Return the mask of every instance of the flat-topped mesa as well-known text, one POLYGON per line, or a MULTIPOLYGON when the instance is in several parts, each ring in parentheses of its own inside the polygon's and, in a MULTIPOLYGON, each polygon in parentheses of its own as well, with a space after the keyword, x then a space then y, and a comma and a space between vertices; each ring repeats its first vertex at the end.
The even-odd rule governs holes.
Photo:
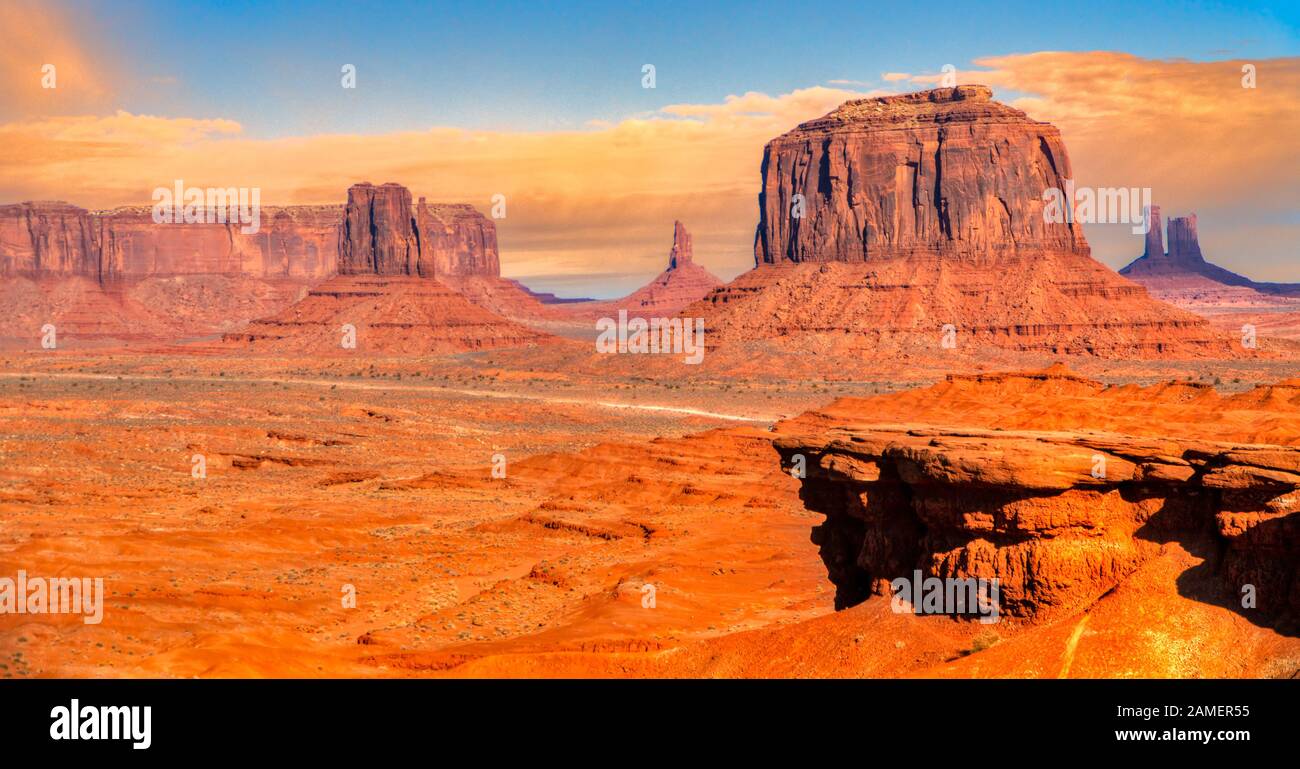
POLYGON ((34 201, 0 207, 0 274, 42 274, 60 276, 82 275, 91 277, 99 275, 99 248, 94 223, 86 210, 62 201, 34 201))
POLYGON ((306 281, 320 280, 334 274, 500 275, 496 231, 493 222, 468 204, 426 204, 412 208, 410 191, 398 184, 359 184, 348 190, 348 205, 261 206, 258 231, 245 233, 245 224, 225 218, 196 223, 156 223, 151 206, 125 206, 104 210, 89 210, 61 201, 39 201, 0 205, 0 276, 20 276, 33 279, 83 277, 105 284, 165 277, 215 275, 306 281))
POLYGON ((677 269, 679 265, 693 263, 693 243, 691 235, 680 221, 674 221, 674 240, 670 254, 668 270, 677 269))
POLYGON ((419 263, 421 275, 480 276, 499 277, 500 270, 497 235, 494 223, 469 204, 428 204, 422 196, 416 208, 415 220, 420 242, 420 256, 419 263))
POLYGON ((1203 262, 1204 260, 1198 241, 1197 226, 1197 216, 1193 213, 1186 217, 1177 217, 1169 219, 1168 228, 1168 243, 1169 247, 1168 256, 1170 260, 1181 262, 1203 262))
POLYGON ((1047 222, 1044 215, 1046 189, 1064 190, 1072 172, 1059 129, 994 100, 988 86, 964 85, 902 95, 852 101, 769 142, 764 151, 755 256, 757 265, 791 262, 860 262, 910 256, 955 256, 977 261, 1022 252, 1064 251, 1087 254, 1089 249, 1079 224, 1047 222))

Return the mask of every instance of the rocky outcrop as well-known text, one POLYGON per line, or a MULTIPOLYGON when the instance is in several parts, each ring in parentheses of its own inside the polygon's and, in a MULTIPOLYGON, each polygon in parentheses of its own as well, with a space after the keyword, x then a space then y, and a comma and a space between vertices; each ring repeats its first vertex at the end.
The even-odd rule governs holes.
POLYGON ((754 269, 683 312, 704 317, 712 344, 762 346, 800 355, 816 354, 837 370, 866 354, 931 355, 943 349, 968 356, 1006 349, 1109 357, 1230 356, 1241 353, 1201 318, 1151 300, 1144 290, 1093 260, 1079 223, 1047 217, 1045 192, 1072 189, 1070 161, 1058 129, 992 100, 988 87, 971 85, 851 102, 770 142, 764 151, 754 269))
POLYGON ((1198 240, 1196 214, 1185 217, 1174 217, 1168 220, 1168 253, 1161 244, 1161 223, 1159 206, 1152 206, 1152 216, 1143 255, 1120 270, 1120 274, 1135 279, 1146 276, 1162 276, 1197 275, 1205 277, 1223 285, 1240 286, 1251 286, 1251 280, 1205 261, 1198 240))
POLYGON ((420 239, 420 274, 439 276, 474 276, 499 277, 500 271, 496 229, 493 222, 468 204, 428 205, 421 197, 416 212, 417 233, 420 239))
POLYGON ((1192 214, 1186 217, 1177 217, 1169 219, 1168 236, 1169 245, 1168 258, 1176 262, 1204 262, 1203 256, 1198 241, 1196 214, 1192 214))
MULTIPOLYGON (((1216 594, 1195 597, 1234 608, 1261 623, 1291 622, 1300 617, 1300 448, 1294 435, 1279 443, 1223 439, 1212 424, 1204 429, 1218 440, 1178 431, 1162 419, 1170 411, 1191 425, 1208 403, 1169 389, 1106 388, 1055 370, 1044 375, 981 377, 911 395, 916 424, 891 424, 888 396, 842 408, 831 423, 809 422, 810 432, 778 438, 775 444, 787 469, 805 468, 801 496, 809 508, 828 517, 814 534, 843 606, 890 592, 890 581, 920 569, 926 577, 998 579, 1003 613, 1031 622, 1048 621, 1087 608, 1173 541, 1205 560, 1200 570, 1215 577, 1216 594), (1151 420, 1144 432, 1163 429, 1164 436, 1095 430, 997 428, 920 422, 934 409, 963 411, 961 402, 940 403, 940 398, 1015 398, 1015 406, 1042 422, 1068 423, 1075 409, 1113 409, 1134 423, 1151 420)), ((1294 417, 1300 390, 1293 382, 1231 397, 1217 407, 1232 411, 1242 437, 1258 438, 1254 431, 1294 417)))
POLYGON ((259 232, 245 234, 238 223, 155 224, 150 207, 129 207, 93 212, 63 202, 0 206, 0 274, 36 279, 77 275, 105 283, 163 276, 223 274, 268 278, 282 277, 321 278, 333 273, 336 264, 335 249, 341 210, 335 206, 263 207, 259 232))
POLYGON ((323 279, 334 274, 471 275, 499 275, 499 260, 495 228, 492 221, 467 204, 412 204, 410 191, 397 184, 372 185, 365 182, 349 188, 347 205, 262 206, 258 232, 244 233, 242 223, 155 224, 150 206, 133 206, 93 212, 64 202, 33 202, 0 206, 0 275, 35 279, 76 275, 106 283, 164 276, 197 275, 244 275, 257 278, 323 279))
POLYGON ((364 182, 350 187, 338 238, 338 272, 342 275, 418 275, 419 240, 414 228, 412 198, 409 190, 397 184, 374 185, 364 182))
POLYGON ((693 239, 681 221, 674 221, 674 238, 672 248, 670 252, 668 269, 673 270, 682 265, 693 263, 693 239))
POLYGON ((77 275, 95 277, 99 272, 99 257, 96 227, 87 211, 63 202, 28 202, 14 205, 0 206, 0 271, 4 274, 39 274, 55 276, 77 275))
POLYGON ((408 275, 426 277, 451 276, 500 276, 495 225, 471 206, 464 204, 429 205, 423 197, 413 208, 410 191, 403 186, 391 183, 378 186, 363 182, 350 188, 339 234, 339 274, 408 275))

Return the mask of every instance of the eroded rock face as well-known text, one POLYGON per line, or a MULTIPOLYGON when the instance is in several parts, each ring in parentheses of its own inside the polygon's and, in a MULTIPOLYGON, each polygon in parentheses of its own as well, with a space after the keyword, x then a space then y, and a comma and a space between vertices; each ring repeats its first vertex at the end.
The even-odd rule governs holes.
POLYGON ((767 144, 763 155, 759 222, 755 245, 756 265, 789 262, 856 262, 922 254, 949 254, 981 259, 1023 250, 1088 252, 1079 224, 1045 223, 1043 192, 1050 188, 1063 189, 1072 172, 1058 129, 993 100, 986 86, 966 85, 897 96, 850 101, 824 117, 806 123, 767 144))
POLYGON ((414 229, 412 198, 409 190, 397 184, 374 185, 363 183, 350 186, 342 224, 339 231, 338 272, 343 275, 417 275, 419 242, 414 229))
POLYGON ((1158 258, 1164 256, 1163 233, 1163 227, 1161 217, 1161 211, 1159 206, 1152 205, 1147 213, 1148 219, 1148 228, 1145 238, 1144 256, 1158 258))
POLYGON ((417 207, 412 207, 410 190, 393 183, 377 186, 365 183, 351 186, 339 236, 339 274, 409 275, 425 277, 448 276, 500 276, 495 225, 471 206, 464 204, 429 205, 422 197, 417 207))
POLYGON ((672 248, 670 252, 668 269, 675 269, 681 265, 693 263, 693 239, 681 221, 674 221, 674 238, 672 248))
POLYGON ((0 273, 37 279, 75 275, 105 282, 183 275, 244 275, 261 278, 289 277, 322 278, 335 272, 337 230, 342 212, 338 206, 262 207, 260 231, 246 234, 238 223, 188 224, 155 224, 150 207, 125 207, 95 213, 66 203, 24 203, 0 207, 0 273))
POLYGON ((1233 357, 1243 354, 1201 318, 1151 300, 1144 290, 1093 259, 1079 224, 1045 216, 1049 190, 1070 190, 1071 165, 1058 129, 992 100, 988 87, 971 85, 848 103, 769 142, 764 154, 754 268, 683 312, 704 317, 711 343, 743 345, 761 341, 784 352, 853 361, 865 354, 930 356, 945 349, 969 359, 1004 349, 1106 357, 1233 357))
POLYGON ((417 207, 416 220, 420 244, 420 275, 500 277, 500 270, 496 228, 492 221, 468 204, 443 204, 428 205, 422 197, 417 207))
MULTIPOLYGON (((1173 540, 1205 560, 1203 568, 1219 575, 1220 594, 1198 597, 1236 609, 1261 623, 1292 622, 1300 615, 1300 570, 1300 447, 1202 439, 1186 435, 1158 437, 1117 433, 862 423, 826 427, 814 433, 778 438, 775 444, 787 469, 802 455, 806 472, 801 495, 808 507, 828 517, 814 533, 842 606, 890 592, 889 581, 920 569, 927 577, 999 579, 1004 614, 1039 623, 1084 609, 1116 586, 1173 540), (1241 606, 1246 590, 1257 600, 1252 609, 1241 606)), ((1282 386, 1266 394, 1245 394, 1236 405, 1244 411, 1267 395, 1263 413, 1300 400, 1300 389, 1282 386)), ((1107 392, 1098 385, 1094 403, 1099 410, 1123 401, 1140 407, 1144 393, 1107 392)), ((993 397, 1025 384, 990 381, 977 387, 993 397)), ((1044 405, 1032 389, 1021 388, 1022 404, 1031 411, 1044 405)), ((1159 404, 1160 392, 1144 395, 1159 404)))
POLYGON ((57 201, 0 206, 0 287, 13 301, 8 316, 0 321, 0 345, 35 343, 44 324, 53 323, 62 338, 74 343, 174 339, 230 331, 255 318, 270 317, 303 296, 311 288, 334 274, 493 277, 500 273, 494 224, 467 204, 411 205, 411 193, 402 186, 359 184, 349 190, 348 205, 261 206, 259 231, 245 234, 243 223, 156 224, 150 206, 135 206, 95 212, 57 201))
POLYGON ((1204 261, 1199 244, 1197 230, 1197 219, 1195 213, 1185 217, 1177 217, 1169 219, 1169 248, 1168 257, 1175 261, 1204 261))
POLYGON ((99 256, 94 223, 86 210, 61 202, 29 202, 0 207, 0 270, 5 274, 43 274, 55 276, 78 275, 96 277, 99 271, 99 256))
POLYGON ((499 275, 499 260, 495 227, 492 221, 467 204, 412 205, 410 191, 398 184, 373 185, 366 183, 349 188, 347 205, 262 206, 258 233, 243 233, 241 223, 155 224, 150 206, 134 206, 94 212, 63 202, 32 202, 0 206, 0 274, 38 279, 76 275, 105 282, 183 275, 243 275, 259 278, 298 278, 319 280, 334 274, 499 275))

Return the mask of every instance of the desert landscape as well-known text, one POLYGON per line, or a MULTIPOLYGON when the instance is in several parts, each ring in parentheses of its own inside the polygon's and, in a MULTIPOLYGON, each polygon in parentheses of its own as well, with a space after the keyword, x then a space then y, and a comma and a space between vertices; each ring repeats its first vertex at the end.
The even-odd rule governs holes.
MULTIPOLYGON (((1258 347, 1245 350, 1217 326, 1094 263, 1078 226, 1044 226, 1037 189, 1069 176, 1069 160, 1056 129, 998 103, 976 85, 850 103, 767 145, 755 269, 726 284, 695 263, 690 232, 675 222, 663 274, 624 300, 556 302, 501 277, 494 224, 470 206, 432 208, 398 184, 354 184, 343 207, 274 211, 271 230, 245 243, 231 225, 152 225, 133 211, 94 213, 66 204, 23 203, 2 208, 10 343, 0 379, 5 568, 36 574, 103 574, 107 622, 89 626, 76 617, 4 617, 5 676, 584 676, 1293 677, 1300 668, 1295 597, 1300 497, 1300 379, 1294 379, 1297 344, 1263 327, 1258 347), (1000 579, 1004 617, 997 625, 890 611, 888 579, 919 568, 927 575, 1000 579), (600 355, 591 349, 592 321, 619 313, 705 318, 708 349, 698 368, 673 357, 600 355), (23 342, 47 318, 62 339, 54 350, 23 342), (803 189, 812 212, 793 226, 779 213, 803 189), (1234 600, 1242 584, 1257 585, 1260 603, 1247 611, 1234 600), (952 319, 960 343, 945 349, 940 321, 952 319), (984 146, 1005 148, 995 167, 980 166, 984 146), (835 152, 839 168, 807 152, 835 152)), ((1153 283, 1186 261, 1180 244, 1165 258, 1154 228, 1146 261, 1153 283)))
MULTIPOLYGON (((501 201, 455 185, 457 176, 349 159, 280 188, 268 183, 254 221, 241 218, 239 184, 190 200, 180 181, 164 220, 143 194, 102 190, 13 168, 0 177, 0 422, 0 577, 102 578, 101 618, 45 610, 27 594, 0 585, 0 678, 1300 678, 1300 263, 1293 261, 1256 280, 1219 265, 1190 210, 1124 198, 1122 222, 1094 222, 1076 199, 1058 221, 1051 197, 1090 173, 1070 160, 1071 133, 1047 120, 1004 71, 989 63, 990 85, 968 72, 952 83, 917 78, 883 94, 823 90, 793 102, 792 119, 744 150, 739 239, 683 196, 664 212, 626 200, 583 213, 598 223, 642 215, 653 256, 636 267, 638 287, 613 291, 591 277, 591 293, 555 287, 619 265, 615 246, 586 261, 567 255, 582 239, 560 222, 514 224, 501 201), (992 605, 900 597, 914 584, 994 586, 992 605), (1084 227, 1135 226, 1119 270, 1097 258, 1084 227), (516 266, 536 251, 540 281, 516 266), (22 194, 67 186, 59 201, 22 194), (722 244, 744 254, 739 267, 721 258, 722 244)), ((229 162, 273 169, 306 165, 304 148, 284 142, 259 155, 255 136, 229 162)), ((748 105, 719 139, 694 126, 708 153, 751 128, 748 105)), ((545 152, 531 144, 508 158, 526 176, 545 152)), ((86 169, 118 156, 84 141, 86 169)), ((1279 80, 1300 71, 1293 57, 1275 60, 1279 80)), ((714 171, 693 154, 683 160, 704 180, 714 171)), ((1236 89, 1237 63, 1216 69, 1236 89)))

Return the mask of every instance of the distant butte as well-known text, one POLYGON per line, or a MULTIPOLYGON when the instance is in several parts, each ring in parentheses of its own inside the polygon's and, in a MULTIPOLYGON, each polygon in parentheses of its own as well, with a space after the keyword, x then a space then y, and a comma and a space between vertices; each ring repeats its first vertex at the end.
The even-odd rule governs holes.
POLYGON ((1197 214, 1171 218, 1168 222, 1168 252, 1165 251, 1160 206, 1151 206, 1150 223, 1143 255, 1120 270, 1120 274, 1146 287, 1153 297, 1207 317, 1214 324, 1237 335, 1245 323, 1255 326, 1258 334, 1300 339, 1300 284, 1258 282, 1205 260, 1199 241, 1197 214))

